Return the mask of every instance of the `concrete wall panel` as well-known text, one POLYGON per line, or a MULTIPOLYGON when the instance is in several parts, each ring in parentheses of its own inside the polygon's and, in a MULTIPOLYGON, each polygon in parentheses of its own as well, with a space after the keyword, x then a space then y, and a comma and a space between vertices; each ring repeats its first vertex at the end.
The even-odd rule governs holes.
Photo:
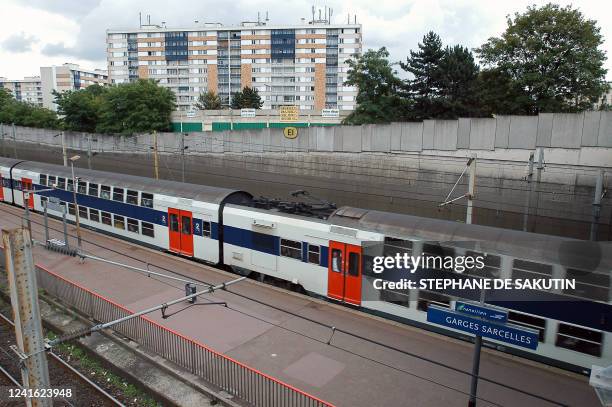
POLYGON ((390 150, 393 151, 400 151, 401 149, 401 145, 402 127, 401 123, 392 123, 391 125, 390 123, 391 129, 391 139, 390 150))
POLYGON ((458 120, 435 120, 434 133, 434 149, 445 150, 456 150, 457 145, 458 120))
POLYGON ((598 146, 603 147, 612 147, 612 111, 601 111, 601 118, 599 131, 598 142, 598 146))
POLYGON ((507 116, 510 120, 508 143, 508 148, 526 149, 533 150, 536 146, 538 123, 538 116, 507 116))
POLYGON ((538 117, 537 135, 536 144, 537 147, 551 147, 552 130, 553 126, 554 114, 550 113, 541 113, 538 117))
POLYGON ((457 149, 465 149, 469 148, 470 142, 470 137, 471 119, 467 118, 459 118, 458 121, 457 149))
POLYGON ((600 124, 601 116, 601 112, 597 111, 592 112, 584 112, 584 121, 582 133, 581 146, 596 146, 598 141, 599 128, 600 124))
POLYGON ((362 140, 361 133, 355 130, 358 129, 354 126, 339 126, 334 128, 334 132, 337 137, 342 140, 342 152, 362 152, 362 140))
POLYGON ((372 137, 371 126, 367 125, 358 126, 361 133, 362 143, 362 151, 372 151, 372 137))
POLYGON ((551 138, 551 147, 574 148, 579 148, 581 143, 584 120, 584 114, 555 114, 554 117, 551 138))
POLYGON ((370 128, 372 144, 372 151, 379 152, 391 152, 391 141, 392 125, 368 125, 369 129, 370 128))
MULTIPOLYGON (((496 119, 482 118, 471 119, 471 130, 469 134, 469 148, 477 150, 494 150, 495 146, 495 136, 497 121, 496 119)), ((459 123, 461 123, 460 119, 459 123)))
POLYGON ((413 151, 422 151, 423 147, 423 123, 421 122, 416 123, 412 122, 407 123, 402 123, 401 150, 406 152, 413 151))
POLYGON ((434 142, 435 120, 425 120, 423 122, 422 149, 434 149, 434 142))

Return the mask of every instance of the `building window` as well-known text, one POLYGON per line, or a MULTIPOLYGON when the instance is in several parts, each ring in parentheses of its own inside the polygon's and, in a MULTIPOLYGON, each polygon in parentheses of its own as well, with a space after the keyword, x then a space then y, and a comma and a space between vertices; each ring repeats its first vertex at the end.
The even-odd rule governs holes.
POLYGON ((555 345, 564 348, 598 357, 601 357, 603 335, 601 331, 597 331, 562 323, 559 323, 558 331, 555 345))
POLYGON ((125 228, 125 219, 123 216, 115 215, 114 216, 114 226, 115 228, 124 230, 125 228))
POLYGON ((88 195, 97 197, 98 195, 98 184, 90 183, 89 182, 89 186, 88 195))
POLYGON ((141 206, 149 208, 153 208, 153 194, 143 192, 141 195, 141 206))
POLYGON ((311 263, 316 264, 320 264, 320 246, 308 244, 308 262, 311 263))
POLYGON ((138 191, 128 190, 127 189, 126 202, 126 203, 136 205, 138 205, 138 191))
POLYGON ((92 208, 91 207, 89 211, 90 213, 90 220, 95 222, 99 222, 100 221, 99 212, 98 210, 92 208))
POLYGON ((127 227, 128 231, 135 233, 139 233, 139 225, 138 220, 137 220, 129 218, 127 220, 127 227))
POLYGON ((110 186, 102 185, 101 184, 101 188, 100 197, 104 199, 110 199, 111 194, 111 190, 110 186))
POLYGON ((281 256, 293 258, 301 260, 302 245, 301 242, 284 239, 280 239, 280 254, 281 256))
POLYGON ((146 236, 153 237, 154 237, 154 225, 151 223, 146 222, 142 222, 142 234, 146 236))
POLYGON ((79 205, 79 218, 82 219, 88 219, 88 212, 87 207, 86 207, 79 205))
POLYGON ((112 225, 111 214, 107 212, 101 212, 101 220, 103 224, 111 226, 112 225))
POLYGON ((124 190, 121 188, 114 187, 113 190, 113 199, 114 201, 123 202, 124 194, 124 190))

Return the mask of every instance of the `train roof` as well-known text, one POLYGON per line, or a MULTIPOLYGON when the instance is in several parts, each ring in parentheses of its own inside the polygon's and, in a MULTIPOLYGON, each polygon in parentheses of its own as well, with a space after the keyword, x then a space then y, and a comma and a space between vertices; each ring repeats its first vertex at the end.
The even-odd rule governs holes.
MULTIPOLYGON (((99 184, 117 185, 125 188, 143 191, 150 193, 166 195, 206 202, 219 204, 226 203, 242 203, 250 200, 253 196, 245 191, 178 182, 166 180, 157 180, 145 177, 112 173, 112 172, 75 168, 76 174, 81 180, 95 182, 99 184)), ((16 168, 69 178, 72 176, 70 168, 58 165, 29 161, 18 162, 16 168)), ((4 157, 0 163, 4 164, 4 157)))
POLYGON ((610 242, 593 242, 480 225, 468 224, 452 221, 349 207, 341 207, 329 217, 329 222, 336 225, 377 232, 389 237, 410 240, 414 239, 441 242, 453 242, 455 246, 490 253, 504 254, 543 263, 560 264, 566 267, 591 270, 601 270, 608 274, 612 268, 612 248, 610 242))
POLYGON ((4 166, 9 168, 18 163, 23 161, 25 160, 13 159, 15 158, 0 157, 0 166, 4 166))

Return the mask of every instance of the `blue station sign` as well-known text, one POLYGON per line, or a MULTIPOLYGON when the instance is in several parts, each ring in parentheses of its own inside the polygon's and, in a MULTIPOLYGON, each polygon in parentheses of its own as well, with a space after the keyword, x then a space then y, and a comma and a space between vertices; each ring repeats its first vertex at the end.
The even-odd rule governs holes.
POLYGON ((428 306, 427 321, 436 324, 459 330, 468 333, 496 340, 510 344, 534 350, 538 347, 538 332, 514 325, 500 324, 439 307, 432 305, 428 306))
POLYGON ((504 324, 508 321, 508 312, 505 310, 497 308, 479 305, 467 302, 457 301, 455 307, 455 311, 465 314, 486 319, 492 321, 504 324))

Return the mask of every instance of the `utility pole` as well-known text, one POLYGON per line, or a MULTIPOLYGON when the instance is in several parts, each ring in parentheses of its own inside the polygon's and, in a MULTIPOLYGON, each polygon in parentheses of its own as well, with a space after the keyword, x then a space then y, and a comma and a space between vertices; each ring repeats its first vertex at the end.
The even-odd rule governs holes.
POLYGON ((3 156, 5 155, 5 141, 4 124, 2 123, 0 123, 0 130, 1 144, 1 148, 0 155, 3 156))
POLYGON ((185 135, 181 130, 181 155, 182 175, 182 181, 184 184, 185 180, 185 135))
POLYGON ((77 201, 78 178, 75 175, 74 164, 80 157, 78 154, 70 158, 71 168, 73 183, 73 202, 75 209, 75 219, 77 236, 77 240, 78 248, 81 249, 82 243, 81 233, 80 228, 80 222, 79 207, 77 201))
POLYGON ((471 224, 473 220, 473 203, 475 196, 476 171, 476 155, 473 155, 472 158, 468 164, 470 168, 469 176, 469 180, 467 198, 466 224, 471 224))
POLYGON ((525 202, 525 205, 523 219, 523 231, 527 231, 528 227, 528 220, 532 197, 533 187, 532 179, 533 179, 534 155, 532 151, 529 157, 528 168, 527 181, 529 189, 525 202))
POLYGON ((541 180, 542 172, 544 168, 544 151, 543 147, 539 147, 538 156, 538 166, 536 167, 537 171, 536 179, 536 183, 535 187, 537 188, 536 195, 536 199, 534 207, 535 222, 533 222, 531 232, 535 232, 537 221, 539 202, 540 199, 541 185, 540 186, 541 180))
MULTIPOLYGON (((23 228, 8 230, 3 230, 3 243, 5 248, 6 264, 12 307, 15 318, 15 328, 17 347, 12 349, 18 354, 22 361, 22 377, 23 387, 32 390, 50 388, 50 383, 40 314, 37 296, 38 292, 32 255, 32 245, 29 232, 23 228)), ((36 407, 52 407, 52 398, 25 398, 26 405, 36 407)))
POLYGON ((594 241, 597 240, 597 232, 599 219, 601 211, 601 202, 603 195, 603 186, 604 172, 601 168, 599 172, 596 181, 593 204, 592 205, 593 217, 591 225, 590 236, 590 240, 594 241))
POLYGON ((16 159, 18 158, 17 151, 16 131, 16 128, 14 122, 12 125, 13 144, 14 154, 14 158, 16 159))
POLYGON ((154 169, 155 179, 158 180, 159 178, 159 170, 158 149, 158 144, 157 133, 154 129, 153 137, 154 147, 153 145, 154 155, 154 169))
POLYGON ((67 167, 68 165, 68 160, 67 156, 65 138, 65 134, 63 130, 60 134, 61 138, 62 149, 63 161, 63 166, 67 167))
POLYGON ((91 160, 92 156, 92 137, 90 133, 88 136, 88 144, 87 157, 87 161, 88 169, 92 170, 92 164, 91 160))

